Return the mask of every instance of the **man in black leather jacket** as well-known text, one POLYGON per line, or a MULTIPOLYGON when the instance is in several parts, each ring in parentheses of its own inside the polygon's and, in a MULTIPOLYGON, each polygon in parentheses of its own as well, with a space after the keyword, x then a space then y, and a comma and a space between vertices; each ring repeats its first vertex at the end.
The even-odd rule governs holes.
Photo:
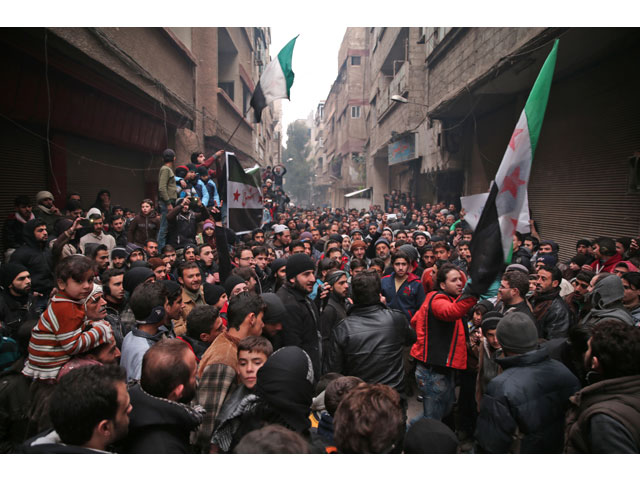
POLYGON ((572 317, 571 312, 566 304, 560 295, 560 283, 562 280, 562 275, 560 271, 557 267, 551 267, 544 265, 538 271, 538 277, 535 294, 532 299, 533 307, 533 313, 536 319, 536 324, 539 338, 544 338, 548 340, 554 338, 567 337, 569 328, 572 324, 572 317))
POLYGON ((352 284, 354 304, 347 317, 338 323, 331 332, 328 351, 324 359, 324 372, 337 372, 351 376, 356 376, 368 383, 381 383, 396 389, 402 396, 405 388, 403 362, 403 347, 412 345, 416 340, 416 334, 401 311, 389 309, 380 302, 380 278, 373 272, 363 272, 354 277, 352 284))

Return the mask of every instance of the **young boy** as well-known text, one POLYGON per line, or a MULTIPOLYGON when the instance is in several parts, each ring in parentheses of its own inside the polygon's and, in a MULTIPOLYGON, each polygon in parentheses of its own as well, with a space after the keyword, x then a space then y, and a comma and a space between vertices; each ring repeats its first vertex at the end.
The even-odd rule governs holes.
POLYGON ((273 352, 272 344, 266 338, 259 336, 249 336, 239 342, 238 349, 238 377, 241 384, 249 390, 253 389, 257 382, 257 372, 263 366, 267 359, 273 352))
POLYGON ((88 257, 77 255, 63 258, 56 270, 56 279, 58 291, 51 299, 47 309, 43 313, 33 330, 28 350, 29 354, 22 373, 37 380, 55 380, 61 367, 70 360, 71 356, 88 351, 110 340, 112 335, 108 321, 89 321, 86 317, 84 301, 93 290, 93 279, 95 275, 94 264, 88 257))
POLYGON ((260 336, 247 336, 238 343, 238 356, 237 373, 240 386, 227 397, 216 418, 214 431, 211 441, 210 453, 228 452, 231 444, 232 437, 239 426, 239 420, 244 410, 246 404, 256 398, 252 394, 257 381, 257 373, 273 352, 273 348, 269 340, 260 336))

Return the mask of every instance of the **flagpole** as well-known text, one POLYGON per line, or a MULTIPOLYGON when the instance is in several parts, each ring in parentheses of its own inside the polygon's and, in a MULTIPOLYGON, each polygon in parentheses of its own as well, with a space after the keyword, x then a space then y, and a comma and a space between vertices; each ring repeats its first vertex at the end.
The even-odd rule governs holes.
MULTIPOLYGON (((225 142, 227 146, 227 147, 231 147, 230 142, 233 137, 243 121, 245 117, 248 110, 244 112, 239 121, 228 140, 225 142)), ((231 149, 226 149, 229 150, 231 149)))

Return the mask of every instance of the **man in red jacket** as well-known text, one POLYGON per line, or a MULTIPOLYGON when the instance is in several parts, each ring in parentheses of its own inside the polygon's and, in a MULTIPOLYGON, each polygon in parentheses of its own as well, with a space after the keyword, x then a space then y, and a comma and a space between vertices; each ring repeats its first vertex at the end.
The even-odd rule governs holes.
POLYGON ((423 397, 423 417, 442 420, 451 410, 455 401, 455 370, 465 370, 467 366, 466 327, 462 317, 477 303, 477 298, 471 295, 468 287, 463 291, 464 284, 461 273, 453 264, 447 263, 438 270, 435 285, 437 290, 429 293, 421 307, 411 320, 411 325, 417 333, 417 340, 410 353, 416 360, 416 380, 423 397))
POLYGON ((593 244, 593 252, 596 259, 589 267, 583 266, 583 269, 588 270, 588 269, 592 270, 597 274, 603 272, 612 273, 615 267, 622 259, 621 255, 616 250, 616 245, 613 239, 606 237, 602 237, 595 240, 593 244))

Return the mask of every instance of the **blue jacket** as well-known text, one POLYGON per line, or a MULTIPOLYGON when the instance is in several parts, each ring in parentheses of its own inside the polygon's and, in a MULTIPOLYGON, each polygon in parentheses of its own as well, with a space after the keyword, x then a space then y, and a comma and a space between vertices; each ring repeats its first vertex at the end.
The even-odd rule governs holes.
POLYGON ((395 284, 395 272, 382 278, 381 283, 382 294, 386 299, 386 305, 390 308, 403 311, 409 322, 422 305, 425 299, 425 295, 424 290, 419 278, 411 272, 396 293, 395 284))

